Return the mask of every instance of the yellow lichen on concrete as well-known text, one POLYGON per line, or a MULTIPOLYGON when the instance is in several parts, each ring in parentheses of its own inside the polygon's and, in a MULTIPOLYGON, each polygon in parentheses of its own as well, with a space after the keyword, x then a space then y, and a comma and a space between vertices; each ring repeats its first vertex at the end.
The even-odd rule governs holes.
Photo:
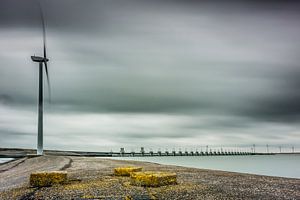
POLYGON ((125 196, 125 200, 135 200, 130 196, 125 196))
POLYGON ((155 172, 149 171, 147 172, 137 172, 131 173, 130 177, 131 177, 131 185, 142 186, 157 187, 167 185, 177 184, 177 178, 176 173, 162 172, 155 172))
POLYGON ((67 172, 63 171, 45 171, 41 172, 35 172, 30 174, 30 185, 34 187, 42 187, 51 186, 55 184, 62 184, 67 182, 67 172))
POLYGON ((140 167, 117 167, 119 168, 115 168, 114 171, 114 175, 119 176, 130 176, 130 174, 134 172, 138 172, 142 171, 142 168, 140 167))
POLYGON ((66 190, 84 191, 89 189, 90 188, 100 188, 105 189, 113 187, 115 185, 119 184, 119 179, 115 178, 116 179, 107 178, 103 178, 105 179, 90 180, 82 182, 80 182, 64 185, 64 189, 66 190))

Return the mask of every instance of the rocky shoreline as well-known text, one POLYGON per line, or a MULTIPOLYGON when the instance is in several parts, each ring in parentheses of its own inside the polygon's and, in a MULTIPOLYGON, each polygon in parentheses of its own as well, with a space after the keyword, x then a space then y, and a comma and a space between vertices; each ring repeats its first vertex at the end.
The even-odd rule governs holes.
POLYGON ((163 199, 168 199, 172 200, 179 199, 300 199, 300 179, 296 179, 264 176, 220 171, 189 168, 156 164, 147 162, 129 161, 106 159, 102 158, 62 156, 42 156, 40 157, 28 157, 15 160, 5 164, 0 164, 0 199, 105 199, 163 199), (174 185, 158 187, 140 187, 130 185, 129 177, 118 177, 113 175, 113 169, 116 167, 129 166, 139 166, 146 170, 157 171, 176 172, 178 184, 174 185), (66 184, 42 188, 34 188, 29 186, 29 177, 31 172, 42 171, 47 170, 67 170, 70 181, 66 184))

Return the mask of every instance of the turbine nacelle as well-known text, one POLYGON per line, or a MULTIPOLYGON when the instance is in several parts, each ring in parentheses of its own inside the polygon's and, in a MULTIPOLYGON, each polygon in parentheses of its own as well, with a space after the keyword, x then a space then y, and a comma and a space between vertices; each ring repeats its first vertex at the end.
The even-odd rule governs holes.
POLYGON ((49 59, 44 57, 35 56, 31 56, 32 61, 37 62, 44 62, 45 63, 49 61, 49 59))

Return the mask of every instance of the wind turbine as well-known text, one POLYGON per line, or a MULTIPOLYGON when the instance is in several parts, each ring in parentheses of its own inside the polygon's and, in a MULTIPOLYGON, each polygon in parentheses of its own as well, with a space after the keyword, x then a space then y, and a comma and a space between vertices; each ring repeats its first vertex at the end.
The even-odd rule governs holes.
POLYGON ((38 128, 37 149, 37 155, 43 155, 43 100, 43 65, 45 66, 45 70, 47 78, 49 97, 50 98, 51 96, 50 89, 50 85, 47 62, 49 61, 49 60, 46 55, 46 39, 45 22, 43 13, 42 8, 39 1, 38 2, 40 15, 42 24, 43 38, 43 57, 37 56, 31 56, 31 58, 33 62, 38 62, 39 64, 39 74, 38 95, 38 128))

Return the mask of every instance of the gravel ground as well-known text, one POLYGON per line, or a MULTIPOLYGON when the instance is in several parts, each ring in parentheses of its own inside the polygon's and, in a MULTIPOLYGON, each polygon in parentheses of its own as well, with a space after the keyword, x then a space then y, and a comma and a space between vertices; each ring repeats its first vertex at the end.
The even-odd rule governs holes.
POLYGON ((41 156, 43 157, 24 158, 5 164, 0 165, 0 199, 103 199, 107 200, 128 199, 136 199, 140 200, 153 199, 168 199, 170 200, 199 199, 300 199, 300 179, 282 178, 220 171, 189 168, 173 166, 162 165, 146 162, 128 161, 83 157, 51 156, 41 156), (150 188, 131 186, 128 177, 117 177, 112 174, 113 168, 123 166, 142 166, 143 170, 176 172, 178 176, 178 184, 174 185, 155 188, 150 188), (67 184, 50 187, 40 188, 31 188, 28 183, 30 173, 43 170, 67 170, 70 181, 67 184))

